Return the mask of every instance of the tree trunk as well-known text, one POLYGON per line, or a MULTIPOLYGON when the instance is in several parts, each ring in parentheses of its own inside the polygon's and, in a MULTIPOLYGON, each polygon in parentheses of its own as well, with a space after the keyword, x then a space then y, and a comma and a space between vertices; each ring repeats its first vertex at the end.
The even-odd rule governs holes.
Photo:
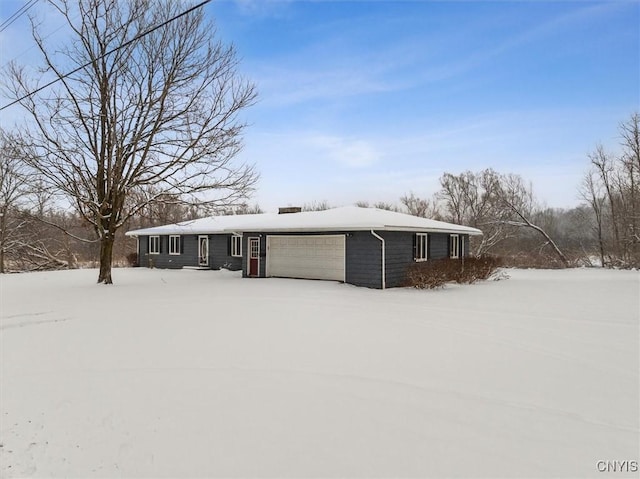
POLYGON ((539 232, 547 241, 548 243, 553 249, 564 265, 566 267, 570 267, 570 263, 568 259, 560 249, 557 245, 545 231, 540 227, 531 223, 528 223, 528 226, 539 232))
POLYGON ((5 272, 5 257, 4 253, 5 249, 6 231, 5 231, 7 211, 0 211, 0 274, 5 272))
POLYGON ((100 247, 100 267, 98 283, 112 284, 112 276, 111 276, 113 248, 115 236, 107 233, 101 240, 100 247))

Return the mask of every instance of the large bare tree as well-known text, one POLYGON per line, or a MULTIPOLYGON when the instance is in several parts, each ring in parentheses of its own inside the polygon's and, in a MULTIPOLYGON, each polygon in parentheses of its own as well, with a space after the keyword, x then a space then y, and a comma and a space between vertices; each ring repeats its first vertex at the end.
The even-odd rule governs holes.
POLYGON ((438 196, 443 206, 446 220, 479 228, 484 232, 479 239, 473 238, 475 254, 479 256, 493 250, 496 246, 505 241, 516 236, 516 226, 509 223, 512 214, 506 210, 499 198, 498 192, 502 181, 500 174, 491 169, 486 169, 477 173, 466 171, 456 175, 449 173, 444 173, 440 179, 441 189, 438 196))
POLYGON ((640 114, 634 112, 628 120, 620 124, 620 150, 617 154, 606 151, 602 145, 598 145, 589 157, 591 167, 585 178, 581 193, 592 210, 594 227, 597 232, 601 259, 603 265, 627 267, 640 267, 640 114))
POLYGON ((6 89, 29 114, 30 122, 23 127, 22 143, 29 161, 47 183, 66 196, 82 217, 94 227, 101 244, 99 283, 111 283, 112 252, 116 232, 131 216, 160 195, 168 195, 186 204, 208 204, 220 207, 244 200, 257 179, 253 166, 234 161, 245 124, 238 114, 255 101, 255 87, 238 75, 235 49, 216 40, 214 25, 206 20, 201 8, 188 9, 187 3, 164 0, 47 0, 71 31, 70 43, 60 46, 50 45, 42 35, 39 23, 31 18, 32 34, 43 60, 43 76, 34 79, 25 68, 13 63, 8 67, 6 89), (59 81, 37 94, 30 94, 51 78, 59 81))
POLYGON ((535 223, 533 219, 536 208, 532 187, 526 184, 520 176, 513 174, 500 174, 490 168, 477 173, 468 171, 457 175, 446 173, 440 179, 442 189, 438 195, 443 203, 447 220, 480 228, 484 233, 479 244, 475 245, 476 256, 490 251, 506 239, 514 237, 517 228, 527 228, 536 232, 544 238, 545 245, 549 245, 565 266, 569 264, 567 257, 544 229, 535 223))

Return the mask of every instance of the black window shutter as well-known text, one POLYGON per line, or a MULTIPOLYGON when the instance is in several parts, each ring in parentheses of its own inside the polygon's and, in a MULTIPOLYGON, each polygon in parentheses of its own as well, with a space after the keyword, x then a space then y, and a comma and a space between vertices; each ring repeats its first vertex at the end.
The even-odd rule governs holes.
POLYGON ((430 252, 431 250, 431 235, 429 234, 428 233, 426 243, 427 241, 425 254, 426 259, 429 259, 431 256, 430 252))
POLYGON ((181 235, 180 237, 179 235, 180 249, 180 253, 183 254, 184 254, 184 242, 181 235))
POLYGON ((418 252, 417 248, 418 248, 417 234, 414 234, 413 237, 413 257, 414 261, 416 260, 418 256, 418 252))
POLYGON ((227 256, 232 256, 232 247, 233 237, 231 234, 229 237, 228 235, 227 248, 227 256))

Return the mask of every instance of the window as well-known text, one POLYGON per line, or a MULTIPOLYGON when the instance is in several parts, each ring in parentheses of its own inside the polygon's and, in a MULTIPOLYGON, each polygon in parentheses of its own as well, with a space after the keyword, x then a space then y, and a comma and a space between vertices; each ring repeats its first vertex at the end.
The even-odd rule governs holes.
POLYGON ((235 235, 231 237, 231 256, 236 257, 241 257, 242 255, 242 238, 243 237, 235 235))
POLYGON ((415 236, 415 261, 426 261, 428 258, 428 235, 423 233, 417 233, 415 236))
POLYGON ((173 235, 169 236, 169 254, 172 255, 179 255, 181 251, 181 247, 180 242, 181 237, 178 235, 173 235))
POLYGON ((449 250, 450 254, 450 258, 455 259, 459 258, 460 254, 460 239, 459 235, 455 234, 449 236, 450 244, 449 250))
POLYGON ((160 252, 160 237, 158 236, 149 236, 149 254, 159 254, 160 252))

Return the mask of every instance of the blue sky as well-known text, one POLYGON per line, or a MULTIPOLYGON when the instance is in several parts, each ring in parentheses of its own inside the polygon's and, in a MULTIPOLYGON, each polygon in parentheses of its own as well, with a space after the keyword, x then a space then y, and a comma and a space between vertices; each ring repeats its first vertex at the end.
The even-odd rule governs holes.
MULTIPOLYGON (((235 44, 241 61, 239 71, 257 85, 260 101, 243 114, 249 125, 241 158, 256 165, 262 176, 253 201, 270 211, 282 206, 325 200, 335 206, 351 204, 358 200, 396 202, 406 192, 428 197, 438 190, 438 179, 444 172, 457 173, 491 167, 503 173, 518 173, 531 182, 538 198, 549 206, 572 207, 580 201, 576 190, 588 166, 587 154, 599 143, 616 152, 618 124, 640 109, 640 1, 471 1, 324 1, 214 0, 205 9, 216 22, 221 40, 235 44)), ((2 18, 12 13, 3 1, 2 18)), ((2 48, 3 64, 8 56, 6 46, 2 48)))

